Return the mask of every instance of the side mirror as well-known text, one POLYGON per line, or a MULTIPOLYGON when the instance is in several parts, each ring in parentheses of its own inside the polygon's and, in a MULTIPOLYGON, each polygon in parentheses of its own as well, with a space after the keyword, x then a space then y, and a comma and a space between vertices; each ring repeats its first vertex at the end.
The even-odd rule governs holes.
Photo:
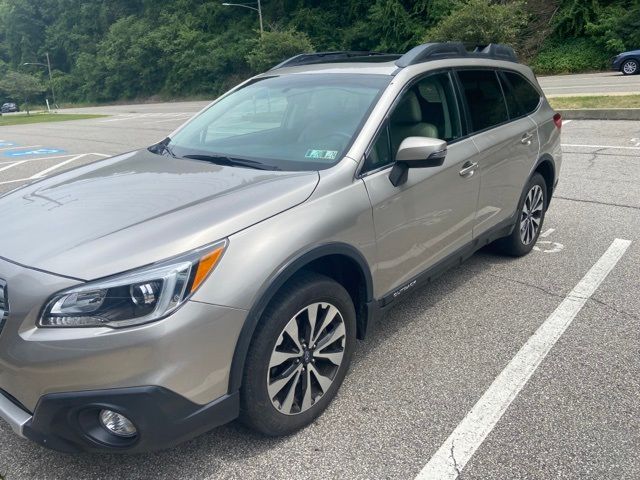
POLYGON ((424 137, 407 137, 401 144, 396 155, 396 162, 390 173, 389 178, 392 184, 396 187, 406 182, 409 168, 423 168, 438 167, 443 164, 447 153, 447 142, 439 139, 424 137))

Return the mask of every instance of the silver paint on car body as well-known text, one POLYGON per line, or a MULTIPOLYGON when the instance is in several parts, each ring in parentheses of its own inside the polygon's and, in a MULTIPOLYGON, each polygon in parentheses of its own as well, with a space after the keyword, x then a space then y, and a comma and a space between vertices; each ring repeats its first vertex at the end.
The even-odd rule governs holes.
POLYGON ((31 185, 2 198, 0 212, 4 225, 0 245, 2 256, 23 264, 59 274, 87 280, 103 277, 169 258, 220 239, 304 202, 316 187, 319 177, 317 172, 275 172, 218 166, 203 161, 165 157, 160 161, 157 155, 141 150, 90 165, 31 185), (25 219, 38 230, 25 228, 25 219), (101 261, 86 261, 97 257, 101 261))
MULTIPOLYGON (((330 244, 345 244, 359 252, 371 273, 375 298, 398 296, 410 289, 417 274, 474 240, 477 236, 515 212, 519 194, 540 157, 550 157, 558 175, 561 161, 559 131, 553 123, 554 112, 545 100, 531 116, 450 143, 443 166, 410 170, 406 184, 394 188, 388 177, 391 166, 361 176, 365 155, 380 126, 409 82, 428 72, 456 67, 489 67, 517 71, 537 86, 532 70, 516 63, 481 59, 452 59, 433 61, 398 69, 394 63, 323 64, 279 69, 264 76, 332 73, 395 75, 340 162, 326 170, 306 172, 262 171, 221 166, 200 161, 159 157, 144 150, 125 154, 44 179, 3 196, 0 200, 3 233, 0 237, 0 277, 8 282, 11 313, 0 336, 0 387, 32 411, 41 396, 48 393, 145 385, 161 385, 201 405, 227 394, 234 350, 249 311, 285 267, 311 250, 330 244), (213 272, 186 304, 168 318, 146 325, 120 330, 104 328, 40 329, 35 326, 42 307, 50 295, 85 281, 105 277, 172 257, 226 237, 229 247, 213 272), (468 159, 478 164, 473 175, 459 175, 468 159), (526 133, 533 133, 530 145, 519 142, 526 133)), ((0 416, 17 425, 24 421, 0 397, 0 416)))

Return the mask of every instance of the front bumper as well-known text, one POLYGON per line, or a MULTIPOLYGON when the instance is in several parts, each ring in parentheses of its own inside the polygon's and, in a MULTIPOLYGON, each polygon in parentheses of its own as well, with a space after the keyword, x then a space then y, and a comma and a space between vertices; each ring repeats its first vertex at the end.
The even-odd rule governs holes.
MULTIPOLYGON (((8 315, 0 332, 0 414, 17 433, 45 445, 62 450, 97 449, 95 445, 83 443, 75 414, 95 403, 105 402, 134 413, 147 432, 137 445, 129 445, 126 449, 132 451, 161 448, 173 443, 160 431, 155 431, 135 406, 145 404, 135 399, 144 398, 151 415, 168 419, 177 425, 166 430, 179 442, 186 434, 180 425, 188 425, 191 437, 202 431, 185 418, 200 418, 204 429, 214 428, 220 421, 209 419, 209 407, 229 396, 229 377, 235 347, 247 314, 244 310, 193 301, 189 301, 170 316, 154 323, 123 329, 95 328, 37 328, 36 323, 42 306, 52 294, 80 282, 20 266, 0 258, 0 276, 7 284, 8 315), (124 397, 125 389, 127 404, 116 403, 124 397), (51 412, 55 403, 57 414, 44 413, 51 412), (74 403, 75 399, 83 400, 84 404, 74 403), (159 438, 157 446, 150 438, 159 438)), ((231 418, 233 409, 227 405, 222 413, 215 416, 227 421, 231 418)))
POLYGON ((239 393, 227 395, 205 405, 196 404, 177 394, 161 387, 149 386, 118 389, 50 394, 41 398, 32 416, 5 394, 0 391, 0 417, 4 418, 18 434, 48 448, 69 453, 84 451, 92 452, 137 453, 170 448, 236 418, 239 412, 239 393), (137 430, 136 436, 131 438, 118 437, 110 433, 100 425, 98 415, 102 409, 117 411, 132 420, 137 430))
POLYGON ((31 414, 28 412, 11 397, 7 393, 0 390, 0 418, 6 421, 15 433, 23 437, 24 437, 24 427, 32 418, 31 414))
POLYGON ((616 58, 612 60, 612 65, 611 69, 614 71, 620 71, 621 69, 622 64, 624 60, 623 58, 617 58, 616 56, 616 58))

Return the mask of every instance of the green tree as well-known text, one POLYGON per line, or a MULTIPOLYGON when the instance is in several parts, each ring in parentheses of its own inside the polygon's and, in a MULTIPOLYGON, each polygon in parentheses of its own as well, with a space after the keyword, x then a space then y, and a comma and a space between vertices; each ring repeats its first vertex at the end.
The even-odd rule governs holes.
POLYGON ((35 96, 44 92, 46 89, 37 77, 12 71, 8 71, 0 81, 0 89, 8 95, 11 99, 22 100, 26 104, 27 114, 30 115, 29 106, 29 101, 35 96))
POLYGON ((619 2, 600 9, 597 19, 588 23, 585 28, 586 33, 591 37, 599 44, 603 46, 609 54, 616 54, 626 50, 637 49, 640 45, 640 1, 636 1, 631 5, 624 5, 619 2))
POLYGON ((258 72, 266 70, 286 59, 301 53, 309 53, 315 51, 308 36, 303 33, 290 29, 281 31, 276 30, 272 31, 266 31, 262 38, 257 39, 254 43, 254 49, 246 56, 248 63, 254 72, 258 72))
POLYGON ((478 45, 485 45, 491 43, 515 43, 521 30, 529 22, 522 2, 516 1, 508 3, 494 3, 488 0, 468 0, 453 11, 427 32, 425 41, 429 42, 436 41, 460 41, 478 45))
POLYGON ((54 70, 54 85, 60 96, 70 101, 107 101, 159 95, 172 98, 193 95, 214 97, 230 86, 294 54, 312 50, 374 50, 402 53, 423 41, 460 40, 472 43, 506 42, 514 44, 522 58, 550 72, 600 69, 613 53, 640 45, 640 0, 263 0, 263 12, 266 28, 264 42, 259 41, 257 16, 250 10, 223 6, 221 0, 0 0, 0 64, 14 70, 22 63, 36 61, 49 53, 54 70))

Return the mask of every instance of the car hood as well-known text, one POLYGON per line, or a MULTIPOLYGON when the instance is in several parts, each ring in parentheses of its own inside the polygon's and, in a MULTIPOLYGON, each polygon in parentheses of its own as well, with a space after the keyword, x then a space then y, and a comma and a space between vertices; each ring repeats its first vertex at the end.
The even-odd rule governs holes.
POLYGON ((208 162, 162 156, 141 150, 91 164, 24 187, 0 198, 0 257, 33 268, 85 280, 99 278, 169 258, 218 240, 302 203, 312 194, 319 180, 319 172, 277 172, 216 165, 208 162))

